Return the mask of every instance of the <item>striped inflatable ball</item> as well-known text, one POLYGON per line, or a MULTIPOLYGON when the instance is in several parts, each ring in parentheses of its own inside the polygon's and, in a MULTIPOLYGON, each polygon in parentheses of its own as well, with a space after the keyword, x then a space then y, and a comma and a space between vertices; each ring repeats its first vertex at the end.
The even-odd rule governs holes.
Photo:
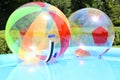
POLYGON ((68 21, 65 15, 57 8, 47 3, 43 2, 31 2, 21 6, 12 13, 9 18, 6 25, 5 35, 6 37, 6 41, 9 47, 12 51, 13 53, 17 54, 20 59, 26 62, 38 62, 41 60, 48 62, 48 61, 52 61, 62 55, 68 47, 69 45, 71 36, 70 35, 70 29, 68 21))

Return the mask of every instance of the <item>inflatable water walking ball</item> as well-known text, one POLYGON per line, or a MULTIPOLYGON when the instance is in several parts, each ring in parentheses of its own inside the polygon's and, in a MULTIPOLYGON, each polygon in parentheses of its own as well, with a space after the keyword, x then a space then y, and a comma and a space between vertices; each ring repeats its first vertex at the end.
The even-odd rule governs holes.
POLYGON ((75 54, 78 56, 101 56, 101 55, 106 53, 112 45, 112 44, 114 40, 114 34, 113 25, 109 17, 103 12, 97 9, 93 8, 85 8, 81 9, 77 11, 70 15, 72 16, 69 17, 69 21, 71 28, 71 41, 70 46, 76 46, 80 47, 75 50, 75 54))
POLYGON ((20 59, 27 62, 39 62, 40 60, 47 61, 45 62, 51 61, 57 58, 63 54, 68 47, 70 42, 70 29, 68 21, 65 15, 57 8, 47 3, 41 2, 32 2, 25 4, 20 7, 13 12, 10 16, 7 22, 6 27, 5 34, 7 43, 9 47, 12 51, 13 53, 17 54, 20 59))

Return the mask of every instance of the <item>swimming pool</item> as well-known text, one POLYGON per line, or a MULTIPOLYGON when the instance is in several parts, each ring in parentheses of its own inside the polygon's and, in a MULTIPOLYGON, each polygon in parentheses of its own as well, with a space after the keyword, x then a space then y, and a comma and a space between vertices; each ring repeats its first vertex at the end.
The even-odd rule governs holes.
POLYGON ((107 53, 103 55, 102 59, 98 59, 96 56, 82 57, 78 57, 74 56, 73 52, 69 50, 74 50, 72 49, 67 50, 65 54, 60 58, 58 60, 51 63, 46 63, 40 62, 39 65, 29 64, 25 64, 27 65, 22 64, 14 54, 0 55, 0 80, 120 80, 120 48, 111 48, 107 53))

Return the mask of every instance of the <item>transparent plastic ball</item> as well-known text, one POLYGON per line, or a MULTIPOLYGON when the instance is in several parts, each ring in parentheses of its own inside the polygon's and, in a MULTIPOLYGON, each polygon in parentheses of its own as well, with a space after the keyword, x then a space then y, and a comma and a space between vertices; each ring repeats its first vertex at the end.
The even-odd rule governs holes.
POLYGON ((70 29, 68 21, 65 15, 57 8, 52 5, 49 4, 44 2, 31 2, 21 6, 12 13, 9 18, 7 22, 6 27, 5 34, 7 43, 9 47, 12 51, 13 53, 17 54, 20 59, 25 61, 34 62, 39 62, 40 60, 47 61, 51 61, 57 58, 63 54, 68 47, 69 46, 70 38, 70 29))
POLYGON ((69 21, 71 28, 71 41, 70 45, 71 47, 75 47, 75 46, 79 48, 76 48, 75 53, 78 56, 101 56, 101 55, 106 53, 112 45, 114 40, 114 31, 112 22, 108 16, 103 12, 100 10, 93 8, 85 8, 81 9, 77 11, 70 15, 69 20, 69 21))

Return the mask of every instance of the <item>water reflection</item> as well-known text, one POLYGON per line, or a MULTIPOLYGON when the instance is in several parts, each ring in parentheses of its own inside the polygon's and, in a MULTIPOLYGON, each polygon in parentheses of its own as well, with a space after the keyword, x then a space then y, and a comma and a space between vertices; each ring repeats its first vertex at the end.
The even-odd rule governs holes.
POLYGON ((50 75, 50 73, 47 65, 45 64, 47 63, 41 62, 43 63, 35 64, 27 64, 21 63, 16 66, 11 72, 9 75, 7 80, 51 80, 50 75))
POLYGON ((113 70, 109 62, 101 59, 99 59, 95 57, 76 57, 76 58, 63 60, 59 60, 52 62, 47 63, 41 62, 40 63, 35 65, 31 64, 24 64, 22 63, 17 66, 13 69, 9 75, 8 79, 6 80, 116 80, 114 75, 113 70))

